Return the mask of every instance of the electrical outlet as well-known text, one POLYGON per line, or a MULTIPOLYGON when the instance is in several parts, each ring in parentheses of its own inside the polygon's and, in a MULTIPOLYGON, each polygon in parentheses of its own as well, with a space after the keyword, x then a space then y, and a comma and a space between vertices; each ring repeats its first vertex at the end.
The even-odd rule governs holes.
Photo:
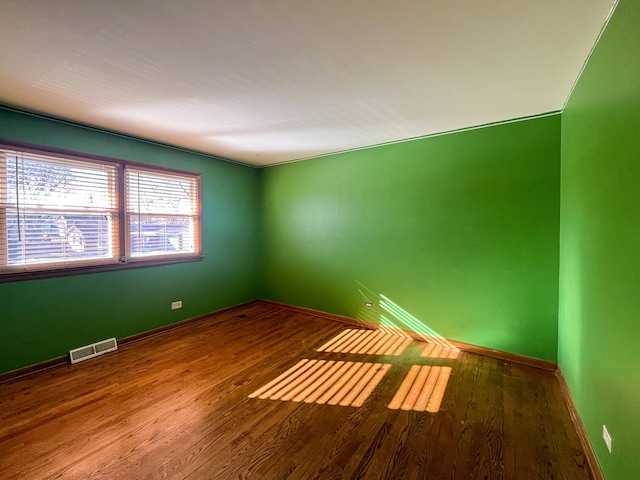
POLYGON ((172 310, 181 309, 183 305, 182 306, 182 301, 175 301, 171 303, 171 308, 172 310))
POLYGON ((607 447, 609 452, 611 453, 612 449, 612 439, 605 425, 603 425, 603 439, 607 447))

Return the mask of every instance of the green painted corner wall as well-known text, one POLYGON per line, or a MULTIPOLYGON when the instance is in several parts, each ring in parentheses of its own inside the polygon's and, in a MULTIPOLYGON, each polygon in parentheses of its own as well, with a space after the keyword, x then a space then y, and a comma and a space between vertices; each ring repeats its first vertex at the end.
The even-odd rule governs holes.
POLYGON ((559 361, 606 478, 614 480, 640 479, 640 351, 638 347, 640 335, 640 4, 637 0, 622 0, 618 5, 578 82, 562 115, 561 226, 559 337, 559 361), (602 439, 603 423, 613 437, 612 453, 608 452, 602 439))
POLYGON ((262 177, 265 295, 269 299, 409 329, 555 362, 557 353, 558 270, 560 143, 560 114, 384 146, 267 168, 262 177), (372 301, 374 308, 365 308, 365 301, 372 301))
POLYGON ((258 217, 260 213, 260 174, 256 169, 149 143, 7 110, 0 108, 0 138, 26 142, 198 172, 202 173, 204 261, 83 275, 0 284, 0 372, 6 372, 66 354, 69 349, 114 336, 120 338, 190 318, 259 297, 259 280, 254 273, 259 264, 260 232, 258 217), (171 300, 183 300, 184 309, 175 311, 169 310, 171 300))

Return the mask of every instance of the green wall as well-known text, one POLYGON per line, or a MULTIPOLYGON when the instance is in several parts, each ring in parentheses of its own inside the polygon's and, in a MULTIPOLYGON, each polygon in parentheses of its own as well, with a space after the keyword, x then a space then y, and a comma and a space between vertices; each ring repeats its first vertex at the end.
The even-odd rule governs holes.
POLYGON ((559 361, 606 477, 613 480, 640 478, 640 168, 640 3, 636 0, 621 0, 574 90, 562 117, 561 228, 559 335, 559 361), (613 453, 608 452, 602 439, 602 424, 606 424, 613 439, 613 453))
POLYGON ((265 296, 269 299, 434 334, 465 342, 554 361, 557 354, 558 266, 560 145, 560 114, 362 150, 267 168, 263 173, 263 199, 265 296), (373 309, 364 307, 366 300, 374 303, 373 309))
POLYGON ((260 238, 259 219, 259 170, 191 153, 11 111, 0 108, 0 138, 10 139, 151 164, 202 172, 203 206, 203 261, 92 274, 0 284, 0 372, 5 372, 66 354, 69 349, 114 336, 120 338, 193 317, 256 298, 259 294, 259 280, 254 273, 259 264, 260 238), (183 310, 170 311, 171 300, 183 300, 183 310))

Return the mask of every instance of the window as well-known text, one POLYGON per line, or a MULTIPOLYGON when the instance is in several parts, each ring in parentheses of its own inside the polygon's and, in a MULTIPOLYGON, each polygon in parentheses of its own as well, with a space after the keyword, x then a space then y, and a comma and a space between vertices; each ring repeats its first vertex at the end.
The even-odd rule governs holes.
POLYGON ((192 254, 199 250, 198 239, 195 234, 199 229, 198 203, 197 199, 198 181, 194 176, 164 173, 147 169, 125 167, 126 213, 128 227, 127 244, 132 259, 148 256, 175 254, 192 254))
POLYGON ((151 263, 167 263, 201 258, 200 197, 200 176, 196 174, 89 156, 83 158, 67 152, 46 152, 23 146, 17 148, 0 144, 0 280, 22 277, 31 278, 34 273, 46 276, 87 270, 120 268, 151 263))

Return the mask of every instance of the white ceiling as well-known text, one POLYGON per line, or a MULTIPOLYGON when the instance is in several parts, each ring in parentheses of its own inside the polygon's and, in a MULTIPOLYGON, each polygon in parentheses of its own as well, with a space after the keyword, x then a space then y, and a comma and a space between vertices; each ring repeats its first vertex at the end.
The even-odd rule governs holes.
POLYGON ((438 133, 561 109, 616 0, 180 0, 0 0, 0 103, 255 165, 266 165, 438 133))

